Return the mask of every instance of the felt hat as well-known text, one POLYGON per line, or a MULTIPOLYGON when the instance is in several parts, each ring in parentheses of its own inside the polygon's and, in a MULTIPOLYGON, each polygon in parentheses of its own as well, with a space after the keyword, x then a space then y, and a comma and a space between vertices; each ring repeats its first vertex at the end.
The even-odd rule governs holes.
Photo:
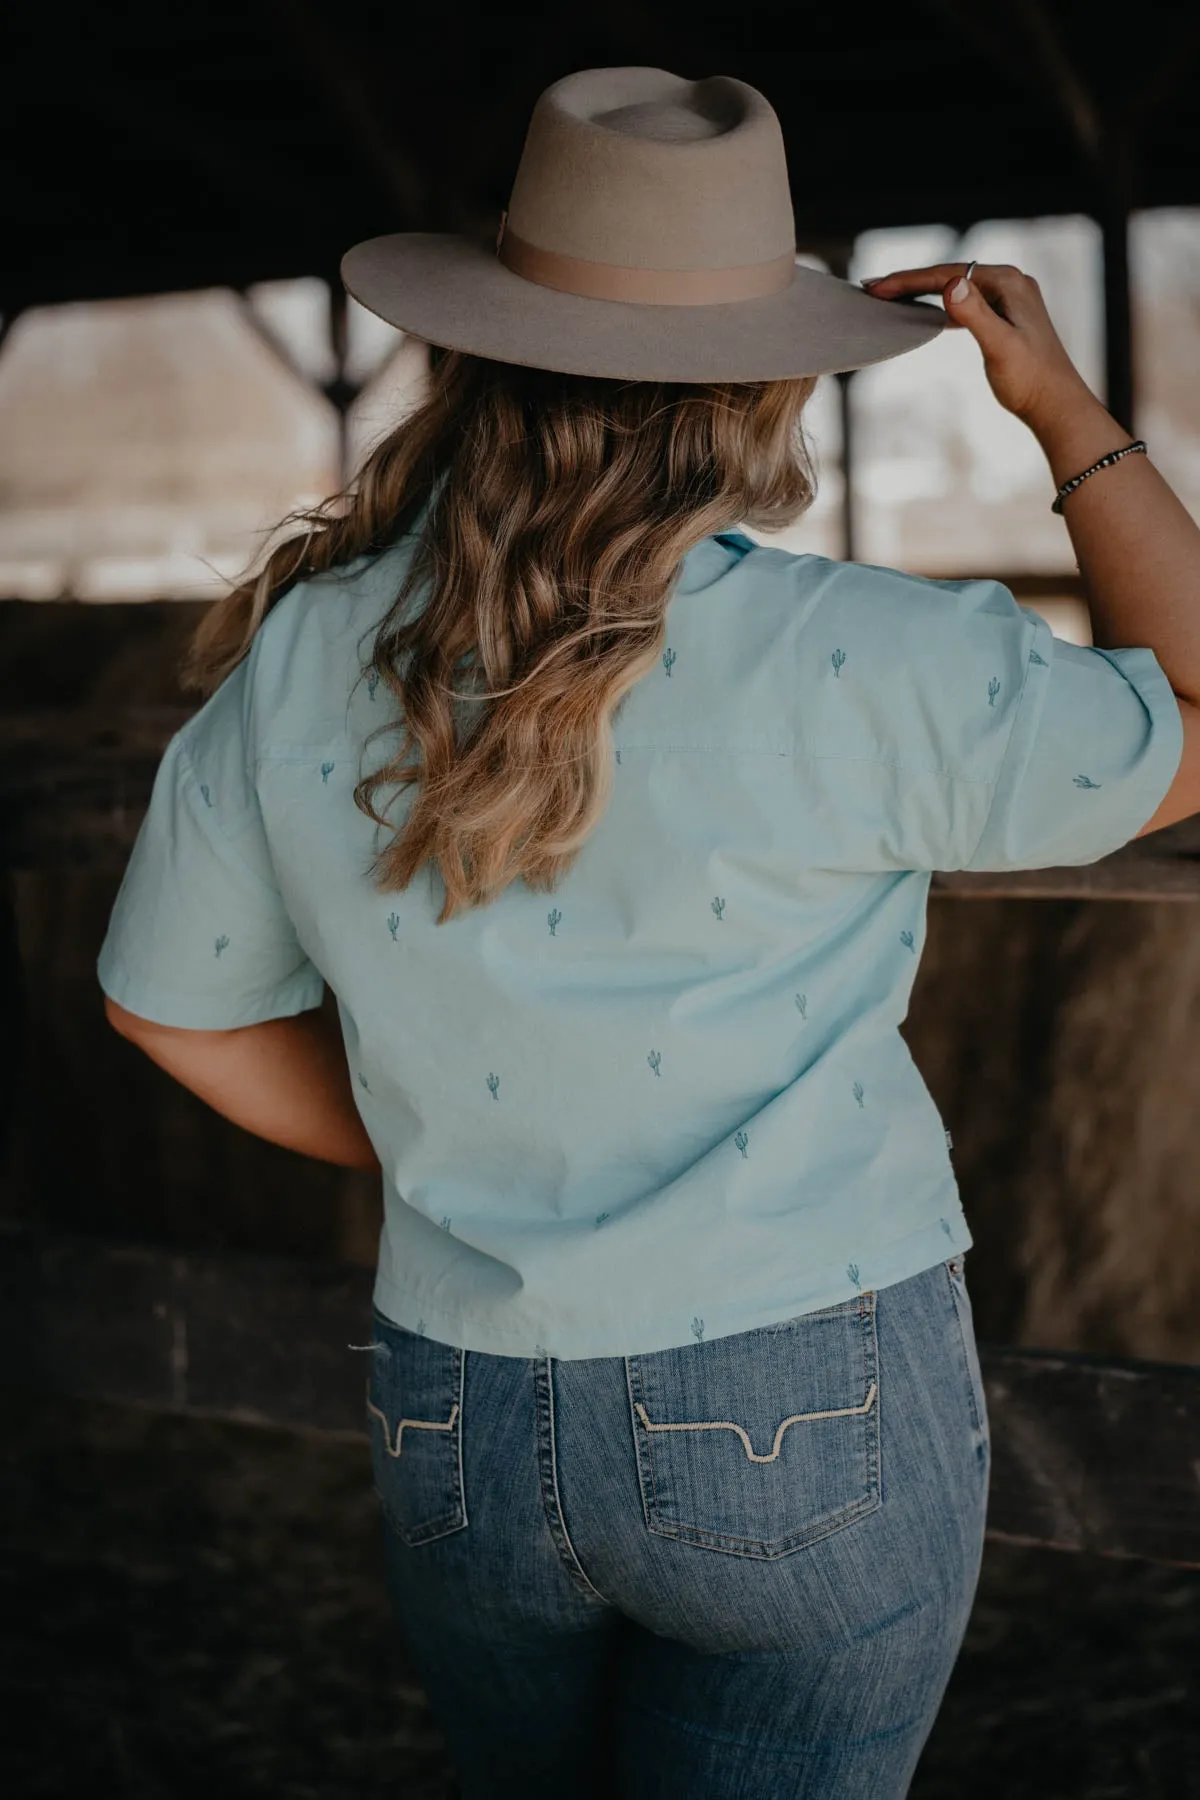
POLYGON ((693 82, 653 67, 580 70, 550 85, 536 103, 498 236, 409 232, 376 237, 350 248, 340 266, 345 287, 365 308, 422 340, 496 360, 601 377, 672 382, 749 382, 851 370, 912 350, 940 333, 945 315, 934 305, 880 300, 847 282, 796 263, 795 222, 782 135, 776 113, 758 89, 722 75, 693 82))

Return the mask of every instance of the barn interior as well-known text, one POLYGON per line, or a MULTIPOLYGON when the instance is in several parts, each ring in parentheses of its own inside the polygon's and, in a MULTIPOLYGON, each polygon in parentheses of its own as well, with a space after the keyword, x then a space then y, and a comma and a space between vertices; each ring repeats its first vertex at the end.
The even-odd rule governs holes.
MULTIPOLYGON (((772 99, 789 147, 799 252, 838 275, 962 253, 1034 267, 1089 379, 1200 516, 1200 20, 1166 0, 1111 14, 1073 0, 923 0, 842 8, 643 3, 490 9, 454 0, 427 15, 362 0, 266 0, 179 10, 134 0, 120 9, 19 7, 5 68, 5 257, 0 265, 0 960, 8 1067, 0 1083, 5 1617, 0 1636, 15 1706, 0 1765, 14 1794, 187 1795, 220 1780, 230 1795, 453 1794, 436 1724, 385 1618, 357 1364, 379 1229, 378 1184, 240 1134, 112 1033, 103 1017, 94 959, 164 746, 195 705, 177 680, 183 646, 206 604, 284 512, 340 485, 420 377, 420 349, 346 302, 336 272, 347 245, 386 230, 486 230, 498 221, 536 94, 569 69, 630 63, 740 76, 772 99)), ((969 1638, 913 1789, 914 1797, 1176 1795, 1200 1745, 1194 1673, 1200 1619, 1198 1221, 1200 1138, 1200 827, 1193 818, 1088 867, 934 878, 929 938, 904 1035, 946 1121, 974 1245, 968 1268, 995 1436, 992 1531, 969 1638)), ((991 421, 981 379, 953 345, 929 377, 827 379, 816 424, 823 488, 803 545, 932 575, 997 575, 1065 637, 1088 642, 1086 599, 1036 451, 991 421)))

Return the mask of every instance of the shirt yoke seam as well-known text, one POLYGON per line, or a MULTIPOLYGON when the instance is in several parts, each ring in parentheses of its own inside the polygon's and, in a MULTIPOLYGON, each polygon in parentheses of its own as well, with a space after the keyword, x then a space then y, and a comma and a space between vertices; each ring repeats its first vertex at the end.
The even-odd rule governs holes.
MULTIPOLYGON (((674 754, 750 756, 780 760, 858 764, 887 767, 914 774, 929 775, 980 786, 996 786, 1001 775, 975 775, 943 765, 915 763, 884 755, 860 755, 804 749, 798 750, 762 749, 725 743, 705 744, 621 740, 616 746, 620 751, 654 751, 674 754)), ((344 743, 351 749, 358 748, 356 740, 337 736, 315 740, 309 745, 263 746, 253 756, 253 767, 259 768, 272 764, 297 764, 307 762, 334 743, 344 743)), ((1007 743, 1000 765, 1001 771, 1007 752, 1007 743)))

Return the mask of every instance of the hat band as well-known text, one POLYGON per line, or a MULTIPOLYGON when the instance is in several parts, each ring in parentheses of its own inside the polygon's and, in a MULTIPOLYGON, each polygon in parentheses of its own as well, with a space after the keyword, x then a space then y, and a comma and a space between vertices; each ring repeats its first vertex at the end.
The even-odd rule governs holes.
POLYGON ((589 298, 649 305, 702 305, 738 302, 779 293, 790 285, 796 263, 793 249, 765 263, 720 269, 696 270, 658 270, 595 262, 536 247, 512 232, 504 223, 497 246, 499 259, 511 272, 537 285, 589 298))

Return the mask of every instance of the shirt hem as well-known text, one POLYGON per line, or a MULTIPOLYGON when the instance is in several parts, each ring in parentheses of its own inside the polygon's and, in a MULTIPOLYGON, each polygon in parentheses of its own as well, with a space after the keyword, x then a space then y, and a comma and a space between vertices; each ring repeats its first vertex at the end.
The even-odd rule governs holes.
MULTIPOLYGON (((680 1327, 662 1320, 611 1327, 575 1327, 570 1346, 555 1343, 552 1329, 509 1328, 474 1317, 464 1321, 463 1309, 443 1308, 406 1290, 377 1269, 372 1304, 386 1322, 456 1348, 492 1355, 525 1358, 549 1356, 562 1361, 637 1355, 681 1347, 698 1341, 692 1320, 680 1327)), ((874 1279, 860 1285, 850 1281, 847 1270, 858 1266, 852 1259, 837 1270, 825 1272, 800 1305, 704 1307, 702 1341, 743 1333, 808 1315, 851 1300, 864 1293, 884 1290, 968 1251, 974 1242, 961 1211, 953 1220, 939 1220, 873 1254, 861 1253, 862 1270, 874 1279)))

